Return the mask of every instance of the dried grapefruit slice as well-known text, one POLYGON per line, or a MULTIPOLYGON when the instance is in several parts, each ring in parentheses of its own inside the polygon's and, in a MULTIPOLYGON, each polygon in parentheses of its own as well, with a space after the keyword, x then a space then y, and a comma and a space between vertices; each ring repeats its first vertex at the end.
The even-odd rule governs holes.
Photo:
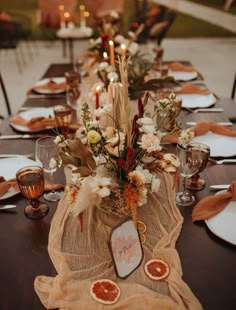
POLYGON ((168 277, 170 270, 169 265, 164 261, 160 259, 151 259, 145 264, 144 268, 145 272, 150 279, 155 280, 157 281, 162 280, 168 277))
POLYGON ((146 237, 145 234, 141 233, 138 235, 140 235, 140 239, 143 245, 146 241, 146 237))
POLYGON ((114 282, 108 279, 102 279, 93 282, 90 287, 90 294, 92 298, 99 302, 103 304, 112 304, 116 303, 120 296, 121 291, 120 290, 119 286, 114 282))
POLYGON ((145 226, 144 222, 140 221, 137 221, 137 228, 139 233, 142 234, 146 232, 146 224, 145 226))

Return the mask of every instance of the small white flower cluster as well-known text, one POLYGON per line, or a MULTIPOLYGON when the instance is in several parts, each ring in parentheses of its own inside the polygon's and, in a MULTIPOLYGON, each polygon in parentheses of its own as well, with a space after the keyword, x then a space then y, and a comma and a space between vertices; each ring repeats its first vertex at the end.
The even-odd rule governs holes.
MULTIPOLYGON (((122 44, 124 44, 127 48, 127 49, 131 55, 135 55, 139 50, 139 44, 135 42, 133 42, 134 33, 132 32, 128 32, 129 37, 128 39, 121 35, 117 35, 114 39, 115 42, 121 45, 122 44)), ((121 55, 121 50, 119 47, 119 51, 121 55)))
POLYGON ((138 171, 144 175, 145 176, 146 182, 147 184, 151 184, 151 192, 157 193, 159 191, 160 185, 160 179, 158 178, 147 169, 143 169, 143 167, 141 166, 137 166, 136 169, 136 171, 138 171))
POLYGON ((178 140, 178 144, 183 145, 183 146, 188 144, 193 138, 194 136, 194 131, 190 129, 192 128, 186 128, 188 129, 181 130, 180 136, 179 136, 178 140))

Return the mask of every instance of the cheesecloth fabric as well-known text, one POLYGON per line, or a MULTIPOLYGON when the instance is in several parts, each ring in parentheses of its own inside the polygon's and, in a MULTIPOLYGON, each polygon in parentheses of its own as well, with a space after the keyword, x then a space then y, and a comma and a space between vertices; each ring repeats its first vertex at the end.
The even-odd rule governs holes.
POLYGON ((58 274, 55 278, 42 275, 35 277, 35 290, 44 306, 48 309, 79 310, 121 309, 142 310, 171 309, 175 310, 180 309, 202 309, 201 305, 188 286, 182 279, 182 269, 178 254, 175 248, 175 244, 181 230, 183 219, 175 203, 175 194, 172 176, 164 173, 160 175, 161 181, 161 187, 158 194, 149 194, 147 204, 138 208, 138 219, 144 222, 147 226, 146 241, 143 245, 144 256, 141 265, 127 279, 121 279, 116 276, 108 245, 112 228, 121 222, 121 218, 104 212, 95 207, 91 207, 83 213, 84 226, 82 233, 78 220, 70 213, 70 206, 65 197, 60 201, 51 224, 48 247, 49 254, 58 274), (90 295, 90 287, 93 281, 106 278, 115 281, 121 289, 121 296, 114 305, 104 305, 94 300, 90 295), (144 271, 144 264, 151 258, 161 258, 170 265, 170 274, 164 281, 154 281, 148 278, 144 271))

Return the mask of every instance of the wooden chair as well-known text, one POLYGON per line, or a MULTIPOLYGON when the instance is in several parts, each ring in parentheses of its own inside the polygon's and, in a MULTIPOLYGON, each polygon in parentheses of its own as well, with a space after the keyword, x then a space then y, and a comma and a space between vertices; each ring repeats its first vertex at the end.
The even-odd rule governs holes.
MULTIPOLYGON (((10 116, 12 113, 8 97, 7 93, 2 77, 1 72, 0 75, 0 83, 3 95, 5 102, 8 115, 10 116)), ((0 118, 3 118, 1 115, 0 118)))
POLYGON ((22 60, 24 64, 25 63, 24 58, 24 56, 19 47, 19 49, 18 50, 19 37, 19 33, 21 25, 17 22, 11 21, 0 20, 0 50, 13 50, 15 55, 16 62, 20 73, 22 72, 23 67, 21 62, 22 60))
POLYGON ((113 11, 118 12, 116 13, 123 14, 124 0, 95 0, 97 1, 91 0, 86 0, 85 3, 86 6, 91 15, 97 20, 103 18, 107 16, 113 11))
MULTIPOLYGON (((156 6, 158 7, 154 7, 146 12, 144 11, 137 13, 138 15, 136 16, 137 26, 140 24, 144 24, 144 28, 142 32, 140 34, 138 38, 138 42, 141 43, 145 43, 149 40, 153 41, 155 40, 160 47, 162 41, 165 37, 170 27, 174 21, 176 16, 176 11, 175 11, 163 6, 156 6)), ((130 29, 134 31, 136 30, 134 29, 130 29)))
POLYGON ((235 99, 236 87, 236 72, 235 75, 232 89, 231 95, 231 99, 235 100, 233 99, 235 99))

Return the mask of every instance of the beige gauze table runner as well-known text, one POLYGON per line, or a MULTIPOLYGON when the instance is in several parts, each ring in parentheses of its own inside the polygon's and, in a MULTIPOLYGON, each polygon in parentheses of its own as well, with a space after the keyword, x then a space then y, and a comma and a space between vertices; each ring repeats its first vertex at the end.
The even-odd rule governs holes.
POLYGON ((143 245, 144 257, 140 266, 126 279, 121 279, 116 276, 114 267, 108 245, 108 241, 113 227, 120 223, 123 219, 111 214, 107 214, 96 207, 92 207, 84 212, 83 216, 84 224, 83 230, 81 233, 79 221, 70 212, 71 208, 65 196, 59 203, 51 225, 48 248, 49 254, 58 274, 56 277, 38 276, 35 280, 35 289, 43 305, 48 309, 58 308, 65 310, 72 310, 129 309, 139 310, 174 309, 190 309, 197 310, 203 308, 182 278, 182 269, 178 254, 175 248, 175 244, 181 230, 183 219, 175 203, 175 192, 173 188, 173 178, 169 173, 160 174, 161 186, 158 194, 149 194, 147 204, 138 208, 138 219, 147 224, 146 241, 143 245), (121 289, 121 296, 114 305, 104 305, 94 300, 90 295, 89 290, 92 282, 99 279, 109 279, 115 281, 121 289), (144 271, 144 264, 151 258, 161 258, 170 265, 170 274, 164 281, 154 281, 148 278, 144 271))

